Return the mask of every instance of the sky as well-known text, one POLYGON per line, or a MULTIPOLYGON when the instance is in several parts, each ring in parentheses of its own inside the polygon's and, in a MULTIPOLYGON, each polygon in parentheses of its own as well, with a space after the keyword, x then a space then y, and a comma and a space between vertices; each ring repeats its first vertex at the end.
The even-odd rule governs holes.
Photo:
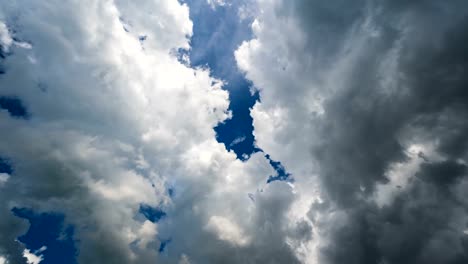
POLYGON ((0 264, 149 263, 203 264, 207 263, 402 264, 468 264, 468 8, 467 1, 313 0, 43 0, 0 1, 0 216, 0 264))

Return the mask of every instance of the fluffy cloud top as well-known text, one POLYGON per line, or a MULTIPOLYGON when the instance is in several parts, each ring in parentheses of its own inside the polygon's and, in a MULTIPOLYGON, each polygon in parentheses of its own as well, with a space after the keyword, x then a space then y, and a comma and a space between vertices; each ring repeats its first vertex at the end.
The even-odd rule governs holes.
POLYGON ((66 215, 66 223, 75 226, 79 263, 220 263, 274 262, 278 253, 280 259, 296 260, 285 239, 287 228, 277 228, 274 224, 282 219, 293 194, 288 186, 265 186, 267 177, 275 173, 261 153, 253 155, 248 162, 240 161, 216 141, 213 127, 228 117, 228 93, 221 89, 223 82, 212 77, 208 69, 192 69, 177 60, 175 52, 181 48, 188 48, 192 27, 187 6, 174 0, 142 1, 21 1, 0 3, 0 44, 6 56, 0 61, 5 72, 0 77, 1 97, 18 98, 29 114, 29 119, 16 118, 2 108, 0 112, 0 155, 11 161, 13 172, 10 177, 2 176, 0 199, 0 254, 10 263, 37 262, 41 259, 14 239, 26 232, 27 225, 11 213, 12 208, 29 208, 38 212, 60 212, 66 215), (157 223, 143 221, 139 209, 141 204, 161 208, 168 215, 157 223), (266 201, 267 196, 289 197, 278 204, 266 201), (277 239, 273 246, 265 241, 277 239), (160 246, 164 241, 171 241, 165 246, 160 246), (166 247, 165 252, 158 252, 161 247, 166 247), (258 197, 254 203, 249 197, 258 197), (267 218, 272 213, 275 219, 267 218))

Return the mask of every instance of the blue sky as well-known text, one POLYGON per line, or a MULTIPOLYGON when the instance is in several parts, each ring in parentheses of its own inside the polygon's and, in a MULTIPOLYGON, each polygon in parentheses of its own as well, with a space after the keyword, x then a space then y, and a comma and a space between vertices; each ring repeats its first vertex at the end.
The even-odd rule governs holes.
POLYGON ((252 37, 250 26, 253 18, 248 18, 240 20, 238 14, 238 9, 241 2, 223 6, 217 6, 213 9, 206 1, 186 1, 191 8, 190 16, 194 24, 193 30, 194 34, 191 39, 191 49, 189 53, 192 66, 197 67, 208 66, 214 77, 221 79, 227 83, 223 88, 229 91, 229 95, 230 103, 229 108, 232 113, 232 118, 218 125, 215 129, 218 141, 223 142, 228 150, 233 150, 239 158, 243 159, 244 154, 248 155, 259 150, 254 143, 252 120, 250 113, 250 109, 259 98, 257 92, 252 95, 251 90, 252 83, 247 80, 237 67, 234 56, 234 52, 242 42, 252 37), (236 139, 242 139, 237 142, 236 139))
MULTIPOLYGON (((253 21, 253 17, 240 18, 238 14, 242 1, 212 8, 207 1, 186 1, 191 8, 190 16, 194 24, 194 34, 191 39, 190 61, 193 67, 209 67, 213 76, 226 82, 224 89, 229 90, 230 109, 233 117, 217 125, 214 129, 217 133, 216 137, 218 141, 223 143, 227 149, 235 152, 238 159, 244 160, 254 153, 262 150, 256 145, 253 133, 253 122, 250 112, 255 103, 260 100, 258 91, 254 88, 252 83, 245 78, 245 74, 240 71, 235 61, 234 52, 243 42, 252 38, 251 25, 253 21)), ((289 180, 289 175, 279 161, 270 160, 270 156, 266 154, 265 156, 279 175, 269 177, 268 182, 272 180, 289 180)))
POLYGON ((64 226, 64 215, 57 213, 35 213, 31 210, 23 208, 13 208, 12 212, 13 212, 15 216, 28 220, 30 224, 28 232, 17 238, 20 242, 25 244, 28 249, 34 252, 39 250, 44 246, 47 248, 43 251, 44 259, 43 263, 76 263, 77 250, 75 244, 76 242, 73 238, 74 230, 72 226, 64 226))

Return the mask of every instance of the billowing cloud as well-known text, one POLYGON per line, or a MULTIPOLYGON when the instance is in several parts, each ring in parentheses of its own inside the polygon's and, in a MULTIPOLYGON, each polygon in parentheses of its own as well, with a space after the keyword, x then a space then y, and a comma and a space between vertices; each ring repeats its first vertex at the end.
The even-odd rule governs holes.
POLYGON ((418 1, 414 2, 398 1, 267 1, 259 0, 259 13, 252 26, 255 38, 242 44, 236 52, 237 63, 260 92, 261 101, 256 104, 252 111, 257 144, 275 160, 279 160, 295 178, 294 188, 298 197, 292 206, 296 215, 307 214, 313 228, 313 236, 306 250, 302 250, 305 263, 464 263, 468 261, 468 238, 464 232, 468 221, 466 192, 468 149, 466 143, 468 132, 467 53, 464 47, 467 39, 468 17, 467 4, 463 1, 418 1))
MULTIPOLYGON (((191 68, 189 59, 182 63, 177 58, 179 49, 189 50, 193 24, 189 17, 189 7, 177 0, 124 0, 48 1, 19 0, 0 4, 0 176, 0 263, 47 263, 50 246, 29 248, 18 239, 29 227, 17 212, 57 212, 64 227, 73 227, 73 239, 63 232, 63 240, 76 242, 77 263, 386 263, 466 263, 468 259, 468 196, 468 145, 467 41, 468 11, 466 1, 342 1, 298 1, 272 0, 244 1, 237 11, 240 19, 252 18, 253 39, 244 42, 235 53, 237 64, 260 93, 260 99, 251 110, 256 144, 263 150, 242 161, 217 141, 213 128, 230 117, 228 94, 223 88, 224 82, 214 77, 208 68, 191 68), (283 179, 270 163, 283 165, 281 170, 291 181, 266 181, 271 178, 283 179)), ((230 1, 207 1, 219 8, 230 1)), ((237 137, 231 144, 241 144, 245 138, 237 137)))
POLYGON ((9 263, 30 263, 47 262, 48 247, 39 253, 26 248, 16 238, 26 232, 29 225, 11 212, 12 208, 29 208, 36 212, 58 212, 65 215, 65 226, 73 226, 79 263, 299 263, 293 249, 312 230, 301 221, 291 222, 288 213, 295 196, 292 186, 279 182, 266 185, 267 177, 276 174, 262 153, 253 154, 248 161, 243 162, 217 142, 213 128, 228 117, 228 93, 222 89, 223 82, 212 77, 208 69, 193 69, 177 61, 176 50, 188 48, 192 27, 187 6, 175 0, 142 1, 36 1, 22 0, 0 3, 0 45, 6 56, 1 58, 0 93, 1 98, 14 98, 16 105, 27 113, 27 118, 20 118, 4 107, 0 110, 0 157, 11 161, 12 172, 2 176, 0 198, 0 255, 9 263), (142 206, 163 210, 166 217, 143 219, 142 206))

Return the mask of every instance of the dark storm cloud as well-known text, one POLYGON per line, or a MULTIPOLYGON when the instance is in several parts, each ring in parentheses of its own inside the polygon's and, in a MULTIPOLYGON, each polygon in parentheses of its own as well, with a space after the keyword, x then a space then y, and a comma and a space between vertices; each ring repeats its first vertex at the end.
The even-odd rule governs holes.
POLYGON ((439 185, 447 185, 456 183, 457 179, 465 176, 467 167, 466 165, 458 163, 452 160, 447 161, 433 163, 423 164, 420 171, 416 176, 419 174, 421 179, 434 184, 439 185))
POLYGON ((308 216, 312 223, 313 237, 309 239, 319 247, 307 256, 319 263, 374 263, 378 264, 421 263, 467 263, 468 183, 467 170, 468 146, 468 55, 466 47, 468 40, 468 4, 464 1, 311 1, 279 1, 261 4, 264 12, 253 26, 256 39, 241 46, 236 55, 239 66, 260 90, 261 101, 252 110, 256 137, 259 146, 281 162, 293 176, 303 199, 312 203, 308 216))
POLYGON ((322 61, 330 60, 333 58, 326 58, 331 53, 336 52, 339 47, 340 43, 344 40, 346 31, 358 20, 364 18, 363 14, 365 10, 364 0, 359 0, 351 2, 344 0, 325 1, 315 0, 310 1, 286 1, 284 9, 278 10, 279 14, 299 16, 299 26, 303 28, 307 33, 307 37, 310 42, 308 53, 311 53, 322 61))
POLYGON ((468 250, 466 237, 455 228, 457 222, 453 220, 460 217, 464 214, 463 208, 454 204, 446 193, 441 192, 437 186, 421 183, 415 185, 407 191, 401 194, 391 206, 380 208, 365 204, 358 205, 352 209, 348 208, 348 213, 345 224, 337 228, 331 228, 332 238, 332 245, 322 249, 324 263, 429 263, 466 263, 468 250))
POLYGON ((314 145, 312 151, 319 162, 322 183, 326 188, 326 193, 336 208, 345 211, 344 224, 327 229, 332 242, 322 248, 324 263, 468 263, 467 235, 463 233, 464 224, 467 220, 466 203, 456 185, 466 180, 467 173, 465 161, 467 156, 468 114, 468 22, 468 4, 463 1, 417 1, 411 4, 404 1, 375 1, 371 3, 342 1, 320 2, 302 1, 289 4, 293 6, 310 41, 315 41, 312 53, 319 49, 319 58, 337 57, 337 51, 363 32, 355 29, 363 27, 368 16, 373 16, 373 22, 380 35, 365 42, 365 49, 356 58, 342 90, 325 102, 325 114, 318 119, 322 141, 314 145), (400 192, 392 204, 381 208, 369 200, 375 192, 376 184, 385 184, 389 180, 386 173, 392 164, 409 161, 401 139, 411 142, 413 139, 437 142, 435 151, 444 157, 443 161, 425 161, 405 189, 400 192), (394 69, 384 70, 394 85, 392 89, 382 88, 382 77, 379 71, 385 56, 398 47, 399 52, 394 69))
MULTIPOLYGON (((432 45, 433 40, 411 42, 411 37, 406 40, 398 66, 398 88, 390 93, 384 94, 378 88, 378 73, 374 70, 379 66, 380 54, 387 52, 391 45, 385 45, 384 49, 374 49, 373 43, 369 43, 369 54, 364 54, 354 69, 343 93, 339 96, 332 98, 326 105, 327 115, 324 119, 326 135, 322 147, 317 150, 321 160, 330 165, 325 169, 330 171, 330 177, 325 177, 325 182, 335 180, 341 183, 329 182, 330 188, 337 188, 348 199, 348 191, 355 192, 361 184, 368 188, 376 181, 385 181, 383 173, 391 162, 404 160, 403 150, 398 141, 399 134, 404 128, 411 127, 417 128, 422 137, 428 137, 439 140, 439 150, 451 159, 462 158, 466 153, 464 136, 468 130, 468 89, 468 53, 463 47, 468 37, 467 28, 468 20, 463 19, 442 33, 432 35, 440 39, 432 45), (454 139, 460 143, 454 145, 454 139), (345 180, 350 178, 351 184, 345 180)), ((443 16, 434 16, 432 20, 449 19, 443 16)), ((399 39, 393 39, 393 45, 399 39)))

